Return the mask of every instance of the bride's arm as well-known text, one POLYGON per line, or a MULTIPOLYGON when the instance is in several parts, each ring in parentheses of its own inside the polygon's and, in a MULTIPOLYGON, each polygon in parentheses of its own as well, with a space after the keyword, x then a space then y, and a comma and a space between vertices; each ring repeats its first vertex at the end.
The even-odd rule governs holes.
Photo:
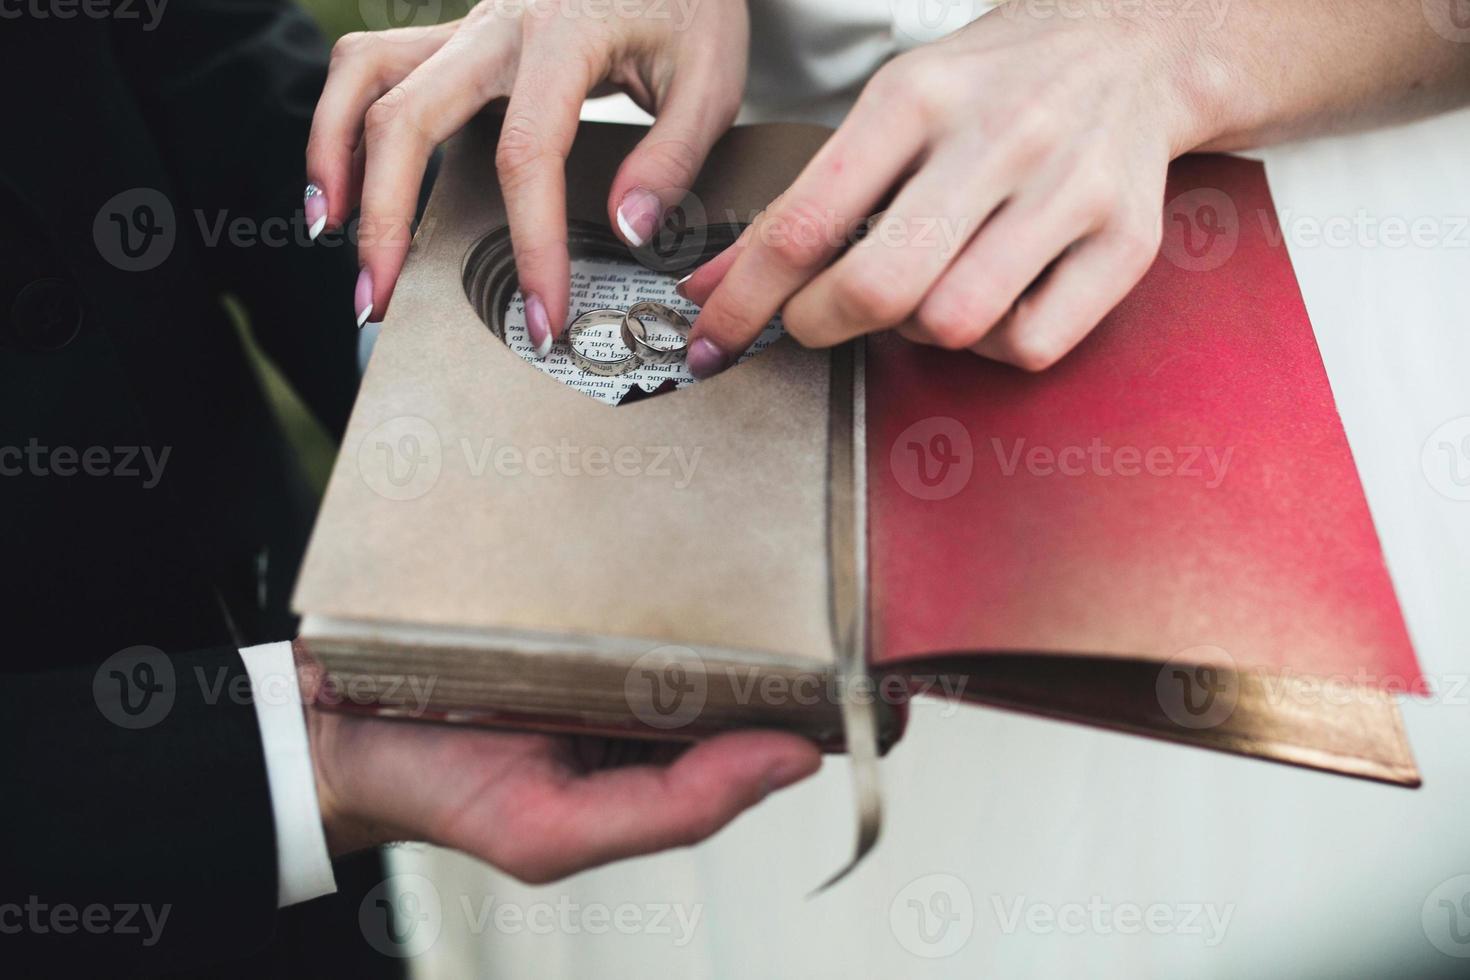
POLYGON ((1196 101, 1201 127, 1198 149, 1236 149, 1296 136, 1363 127, 1431 114, 1470 101, 1470 5, 1461 0, 1318 0, 1231 0, 1218 29, 1194 29, 1180 41, 1195 52, 1188 84, 1196 101))
POLYGON ((1237 148, 1266 140, 1413 116, 1460 103, 1470 97, 1470 25, 1466 0, 1011 0, 947 39, 904 53, 875 74, 842 126, 805 171, 734 247, 693 274, 681 290, 703 308, 691 334, 689 366, 699 376, 717 372, 733 362, 779 309, 789 333, 808 346, 829 346, 859 334, 895 329, 912 341, 977 353, 1033 370, 1048 367, 1074 347, 1142 277, 1158 252, 1167 163, 1190 150, 1237 148), (881 223, 858 245, 845 247, 870 214, 883 208, 881 223), (938 225, 941 241, 923 232, 938 225))

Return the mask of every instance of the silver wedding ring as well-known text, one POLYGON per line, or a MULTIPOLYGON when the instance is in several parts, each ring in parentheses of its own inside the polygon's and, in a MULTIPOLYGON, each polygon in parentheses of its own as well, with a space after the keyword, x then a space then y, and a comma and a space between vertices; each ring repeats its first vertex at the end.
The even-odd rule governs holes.
POLYGON ((628 354, 609 358, 600 358, 578 350, 576 341, 589 328, 611 325, 622 325, 622 331, 625 337, 628 331, 626 325, 627 314, 623 311, 614 309, 595 309, 581 315, 568 327, 567 340, 572 360, 586 371, 602 376, 617 376, 636 369, 642 362, 638 354, 629 344, 628 354))
POLYGON ((645 301, 634 304, 623 317, 621 323, 621 336, 624 343, 642 362, 661 365, 675 363, 684 359, 688 350, 687 340, 692 325, 682 314, 668 306, 660 303, 645 301), (657 320, 678 332, 686 341, 671 347, 660 347, 648 342, 646 317, 657 320))

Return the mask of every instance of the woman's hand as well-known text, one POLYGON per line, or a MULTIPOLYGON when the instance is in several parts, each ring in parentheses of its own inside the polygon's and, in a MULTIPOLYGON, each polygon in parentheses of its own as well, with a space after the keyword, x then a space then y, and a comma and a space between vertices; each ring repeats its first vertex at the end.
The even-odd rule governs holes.
POLYGON ((1180 33, 1195 28, 1163 19, 1033 18, 1020 5, 1000 8, 947 39, 900 56, 875 74, 845 122, 785 194, 760 216, 737 244, 689 277, 680 290, 703 308, 694 329, 689 362, 696 375, 709 375, 729 365, 779 310, 791 335, 807 346, 830 346, 851 337, 890 328, 917 342, 971 351, 1033 370, 1048 367, 1080 341, 1145 273, 1160 245, 1163 192, 1168 161, 1197 141, 1180 33), (841 254, 854 232, 888 202, 862 241, 841 254))
POLYGON ((493 99, 509 97, 495 165, 503 189, 532 341, 544 352, 566 323, 570 275, 566 241, 564 165, 584 98, 605 85, 625 90, 658 121, 624 162, 611 188, 608 221, 635 247, 652 234, 664 209, 682 198, 713 144, 734 119, 742 96, 747 62, 748 22, 744 0, 711 0, 691 5, 650 4, 570 5, 538 0, 484 0, 461 20, 450 24, 344 36, 334 49, 328 79, 317 108, 307 151, 307 219, 314 237, 326 226, 339 227, 360 200, 359 253, 361 270, 354 299, 359 324, 384 316, 408 248, 422 178, 432 150, 493 99))

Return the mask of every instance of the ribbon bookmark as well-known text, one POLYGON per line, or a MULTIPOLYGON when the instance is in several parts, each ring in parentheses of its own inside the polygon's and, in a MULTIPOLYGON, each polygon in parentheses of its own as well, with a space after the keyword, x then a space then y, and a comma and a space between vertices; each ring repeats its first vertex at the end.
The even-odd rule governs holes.
POLYGON ((829 487, 828 529, 831 591, 831 624, 836 650, 836 668, 846 746, 851 761, 857 833, 852 859, 808 896, 819 894, 846 877, 876 844, 882 825, 882 803, 878 771, 878 727, 875 686, 868 673, 865 654, 866 512, 864 349, 861 338, 833 349, 830 362, 829 487))

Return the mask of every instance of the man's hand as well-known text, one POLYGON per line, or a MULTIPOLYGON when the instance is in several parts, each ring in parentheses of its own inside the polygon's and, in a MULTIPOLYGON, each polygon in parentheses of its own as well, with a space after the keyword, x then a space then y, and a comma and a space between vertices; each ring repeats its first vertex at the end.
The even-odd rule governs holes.
POLYGON ((496 732, 465 727, 377 719, 324 711, 312 706, 321 682, 321 671, 298 647, 298 669, 322 814, 330 850, 335 855, 397 839, 421 840, 463 851, 527 882, 545 882, 624 857, 692 844, 709 836, 766 795, 812 774, 820 764, 820 752, 810 743, 793 735, 765 732, 732 733, 698 743, 681 752, 673 745, 654 749, 669 762, 598 769, 599 740, 496 732))

